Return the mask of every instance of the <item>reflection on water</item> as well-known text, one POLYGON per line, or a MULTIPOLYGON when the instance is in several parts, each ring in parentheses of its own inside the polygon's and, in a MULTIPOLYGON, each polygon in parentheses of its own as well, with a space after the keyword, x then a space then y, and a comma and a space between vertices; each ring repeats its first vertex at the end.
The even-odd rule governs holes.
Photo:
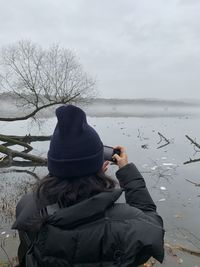
MULTIPOLYGON (((166 106, 158 105, 134 105, 130 104, 118 106, 102 103, 97 103, 84 109, 91 115, 88 119, 89 123, 98 131, 105 145, 109 145, 114 146, 120 144, 126 147, 129 156, 129 160, 135 163, 144 176, 148 187, 161 215, 164 220, 166 232, 166 242, 174 244, 181 244, 196 250, 200 250, 200 234, 199 230, 200 216, 200 188, 187 181, 188 179, 194 182, 200 183, 199 169, 200 169, 200 163, 196 163, 185 165, 182 164, 191 157, 200 157, 199 151, 194 155, 194 150, 192 145, 188 141, 185 136, 186 134, 200 142, 200 136, 199 111, 198 106, 188 105, 170 105, 166 106), (164 135, 169 141, 169 145, 159 148, 157 148, 164 143, 159 143, 160 139, 158 132, 164 135)), ((0 204, 1 214, 0 222, 1 232, 5 232, 10 235, 6 242, 9 253, 16 254, 17 240, 10 231, 10 225, 12 225, 15 206, 20 196, 32 187, 36 179, 30 175, 25 173, 2 173, 0 176, 0 204)), ((1 123, 1 133, 6 134, 10 134, 14 132, 20 135, 29 134, 27 133, 48 135, 52 133, 56 122, 55 117, 52 117, 53 111, 50 112, 49 118, 45 118, 41 128, 29 122, 1 123)), ((34 148, 34 153, 40 155, 45 155, 48 148, 48 142, 38 142, 33 144, 34 148)), ((199 259, 191 257, 187 255, 181 255, 183 267, 193 266, 197 265, 199 259)), ((29 171, 34 171, 40 178, 46 174, 46 169, 41 167, 36 169, 28 168, 29 171)), ((178 266, 176 260, 168 258, 163 266, 178 266)), ((110 167, 109 173, 113 176, 116 170, 115 165, 110 167)), ((4 257, 1 250, 0 257, 4 257)))

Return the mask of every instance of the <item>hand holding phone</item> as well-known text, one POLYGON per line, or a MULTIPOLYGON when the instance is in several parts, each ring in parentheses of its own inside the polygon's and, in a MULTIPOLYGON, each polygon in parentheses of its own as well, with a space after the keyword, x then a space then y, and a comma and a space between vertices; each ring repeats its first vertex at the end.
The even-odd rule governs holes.
POLYGON ((104 160, 106 161, 110 161, 116 163, 119 167, 120 168, 128 164, 128 157, 126 153, 125 148, 121 146, 113 147, 108 146, 104 146, 104 160))
POLYGON ((113 157, 115 154, 120 155, 120 151, 119 149, 108 146, 104 146, 104 160, 107 161, 107 160, 113 162, 115 162, 115 159, 113 157))
POLYGON ((113 149, 116 149, 120 151, 120 154, 114 154, 113 157, 114 158, 116 163, 119 167, 120 168, 121 168, 128 164, 128 156, 127 156, 125 148, 121 146, 118 146, 113 149))

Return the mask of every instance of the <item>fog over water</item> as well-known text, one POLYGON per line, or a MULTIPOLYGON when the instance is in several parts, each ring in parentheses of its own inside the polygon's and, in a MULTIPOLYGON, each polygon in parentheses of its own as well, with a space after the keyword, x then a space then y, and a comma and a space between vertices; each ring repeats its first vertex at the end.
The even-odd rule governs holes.
MULTIPOLYGON (((149 98, 139 99, 106 99, 98 98, 96 99, 91 99, 89 103, 81 104, 81 106, 86 112, 88 116, 95 117, 143 117, 147 118, 154 117, 174 117, 191 115, 195 116, 199 116, 200 104, 200 100, 191 99, 179 100, 147 99, 149 98)), ((17 115, 27 114, 29 111, 19 100, 8 96, 4 94, 0 96, 0 104, 2 108, 1 113, 1 117, 14 117, 17 115)), ((45 117, 54 117, 55 106, 51 108, 42 110, 35 116, 40 118, 45 117)))

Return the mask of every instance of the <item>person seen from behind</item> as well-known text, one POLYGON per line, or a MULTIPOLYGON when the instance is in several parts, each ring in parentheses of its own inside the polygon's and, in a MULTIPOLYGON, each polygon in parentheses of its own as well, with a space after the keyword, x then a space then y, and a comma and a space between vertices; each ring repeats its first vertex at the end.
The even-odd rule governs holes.
POLYGON ((121 146, 116 146, 120 154, 114 154, 113 159, 119 168, 115 174, 119 184, 104 173, 109 168, 109 162, 104 160, 104 146, 97 132, 88 124, 85 112, 81 109, 73 105, 64 105, 56 109, 57 123, 51 139, 48 155, 48 168, 49 174, 39 182, 35 191, 23 196, 16 207, 16 220, 11 228, 18 230, 20 239, 18 254, 20 267, 101 267, 136 267, 144 263, 151 257, 162 263, 164 256, 164 232, 162 219, 156 211, 156 207, 146 187, 144 179, 134 164, 129 162, 125 148, 121 146), (118 202, 123 191, 125 195, 125 203, 118 202))

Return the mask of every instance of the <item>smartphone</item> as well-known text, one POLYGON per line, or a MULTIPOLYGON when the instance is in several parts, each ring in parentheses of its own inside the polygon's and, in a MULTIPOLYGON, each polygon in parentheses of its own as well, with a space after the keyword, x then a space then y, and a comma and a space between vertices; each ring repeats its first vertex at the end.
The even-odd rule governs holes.
POLYGON ((112 147, 108 146, 104 146, 104 158, 105 162, 106 160, 114 162, 115 160, 112 158, 114 154, 116 154, 120 155, 120 151, 119 149, 115 149, 112 147))

